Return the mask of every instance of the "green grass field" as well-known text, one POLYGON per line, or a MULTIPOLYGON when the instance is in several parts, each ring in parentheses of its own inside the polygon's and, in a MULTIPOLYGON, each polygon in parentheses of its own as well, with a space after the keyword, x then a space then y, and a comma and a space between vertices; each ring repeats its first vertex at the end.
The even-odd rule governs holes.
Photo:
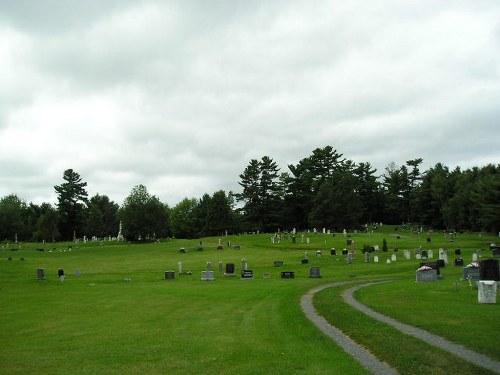
MULTIPOLYGON (((473 252, 482 249, 483 259, 490 255, 489 244, 498 238, 471 234, 458 234, 453 243, 442 233, 433 233, 431 245, 426 245, 426 237, 408 232, 395 232, 392 227, 383 227, 373 234, 351 234, 357 251, 355 263, 347 264, 343 256, 331 256, 329 250, 334 246, 338 253, 347 245, 344 235, 305 234, 311 241, 307 245, 297 233, 295 245, 288 239, 272 245, 270 234, 222 237, 223 246, 229 240, 242 249, 224 246, 223 250, 216 250, 218 238, 202 238, 204 251, 197 251, 199 240, 173 240, 149 244, 119 244, 115 242, 76 244, 61 243, 45 245, 45 252, 36 251, 40 244, 22 244, 20 249, 12 245, 0 249, 0 374, 198 374, 210 372, 220 374, 365 374, 365 370, 307 320, 300 309, 300 297, 314 286, 334 281, 348 280, 354 283, 383 278, 394 278, 394 282, 364 288, 357 292, 357 297, 372 308, 407 323, 416 325, 499 360, 500 352, 497 340, 500 329, 500 305, 477 304, 477 290, 461 279, 462 268, 453 266, 454 248, 461 248, 465 264, 470 263, 473 252), (402 251, 420 247, 433 250, 435 260, 440 247, 447 249, 450 263, 442 272, 444 279, 431 283, 415 283, 415 273, 419 260, 403 260, 402 251), (364 244, 382 246, 383 237, 388 241, 389 253, 379 253, 380 263, 366 263, 359 249, 364 244), (219 261, 236 264, 236 277, 225 277, 218 272, 219 261), (239 276, 243 257, 254 272, 254 280, 242 280, 239 276), (216 281, 201 281, 200 276, 208 261, 212 262, 216 281), (323 279, 308 278, 310 266, 319 266, 323 279), (295 271, 295 280, 280 279, 280 271, 295 271), (397 246, 398 261, 389 264, 385 263, 397 246), (191 271, 192 275, 177 275, 177 262, 182 262, 183 271, 191 271), (164 271, 176 271, 175 280, 164 280, 164 271), (37 280, 37 268, 45 268, 46 280, 37 280), (59 267, 65 270, 66 280, 62 284, 57 276, 59 267), (300 264, 307 250, 310 264, 300 264), (284 267, 273 267, 273 261, 284 261, 284 267), (323 251, 323 257, 315 257, 316 250, 323 251), (182 246, 189 250, 185 254, 178 252, 182 246)), ((392 331, 350 308, 340 298, 343 287, 326 289, 315 297, 315 306, 325 317, 403 373, 433 373, 437 374, 488 373, 448 354, 392 331)))

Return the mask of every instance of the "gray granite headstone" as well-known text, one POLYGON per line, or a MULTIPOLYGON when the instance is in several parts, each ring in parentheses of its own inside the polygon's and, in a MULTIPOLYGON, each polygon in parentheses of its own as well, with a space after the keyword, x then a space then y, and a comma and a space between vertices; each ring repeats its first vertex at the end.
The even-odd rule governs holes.
POLYGON ((312 278, 320 278, 323 276, 321 276, 319 267, 311 267, 309 277, 312 278))
POLYGON ((45 273, 44 268, 41 268, 37 269, 37 276, 38 280, 44 280, 45 278, 45 273))

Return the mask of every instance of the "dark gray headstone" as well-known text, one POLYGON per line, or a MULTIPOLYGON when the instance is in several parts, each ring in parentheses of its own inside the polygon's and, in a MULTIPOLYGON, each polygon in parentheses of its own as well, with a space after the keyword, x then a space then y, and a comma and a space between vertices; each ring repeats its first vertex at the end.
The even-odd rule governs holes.
POLYGON ((45 278, 45 273, 44 268, 41 268, 37 269, 37 276, 38 280, 44 280, 45 278))
POLYGON ((284 263, 283 261, 274 261, 274 267, 281 267, 285 264, 284 263))
POLYGON ((282 271, 281 274, 281 278, 284 279, 293 279, 294 277, 294 272, 292 271, 282 271))
POLYGON ((301 262, 301 264, 308 264, 309 262, 309 260, 307 259, 302 259, 301 262))
POLYGON ((426 250, 422 250, 421 254, 422 258, 428 258, 428 252, 426 250))
POLYGON ((342 251, 342 255, 344 255, 344 256, 348 254, 348 250, 347 249, 343 249, 342 251))
POLYGON ((312 278, 321 278, 320 271, 319 267, 311 267, 309 277, 312 278))
POLYGON ((235 264, 233 263, 227 263, 225 269, 225 273, 229 275, 231 275, 235 273, 235 264))
POLYGON ((175 272, 173 271, 165 271, 165 279, 168 280, 175 279, 175 272))
POLYGON ((330 250, 330 254, 334 256, 336 255, 336 249, 333 248, 330 250))
POLYGON ((65 276, 64 270, 61 268, 59 269, 58 270, 58 277, 65 276))
POLYGON ((499 260, 495 259, 485 259, 487 260, 482 260, 480 263, 480 280, 500 281, 500 279, 499 260))
POLYGON ((253 270, 248 270, 242 270, 241 273, 241 278, 244 279, 253 279, 253 270))
POLYGON ((456 265, 454 266, 459 266, 463 267, 464 263, 462 258, 456 258, 454 264, 456 265))

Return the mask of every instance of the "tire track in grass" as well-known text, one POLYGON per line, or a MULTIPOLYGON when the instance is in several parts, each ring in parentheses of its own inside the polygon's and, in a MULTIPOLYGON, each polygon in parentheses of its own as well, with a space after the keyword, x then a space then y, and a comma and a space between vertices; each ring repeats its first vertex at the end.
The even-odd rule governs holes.
MULTIPOLYGON (((492 371, 500 374, 500 362, 494 360, 482 354, 473 351, 466 348, 461 345, 453 343, 440 336, 435 335, 424 330, 398 321, 377 312, 355 300, 353 293, 358 289, 381 283, 382 282, 373 282, 355 286, 346 290, 342 295, 345 302, 363 313, 396 329, 405 334, 418 338, 431 345, 438 347, 455 355, 469 362, 492 371)), ((328 287, 335 286, 330 284, 328 287)))
POLYGON ((335 327, 331 325, 321 316, 315 310, 312 302, 314 294, 324 289, 337 286, 348 284, 353 282, 335 282, 337 283, 326 284, 312 289, 301 298, 301 307, 307 318, 313 322, 321 331, 331 338, 347 353, 356 359, 364 368, 373 373, 378 374, 398 374, 396 370, 391 367, 386 363, 379 360, 365 348, 355 342, 335 327))

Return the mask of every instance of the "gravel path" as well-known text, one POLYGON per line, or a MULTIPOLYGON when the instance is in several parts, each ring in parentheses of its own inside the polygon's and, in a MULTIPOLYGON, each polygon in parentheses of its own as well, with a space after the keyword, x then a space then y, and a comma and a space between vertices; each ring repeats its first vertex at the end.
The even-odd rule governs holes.
POLYGON ((381 282, 374 282, 353 287, 345 291, 342 296, 346 303, 359 310, 371 317, 387 324, 397 329, 403 333, 416 337, 432 345, 443 349, 463 359, 476 365, 490 370, 500 374, 500 362, 493 360, 482 354, 470 350, 460 345, 451 342, 439 336, 430 333, 426 331, 397 321, 391 318, 381 314, 360 303, 354 299, 353 293, 357 290, 361 288, 380 283, 381 282))
POLYGON ((353 282, 338 282, 336 283, 326 284, 310 290, 308 293, 301 298, 301 307, 307 317, 324 333, 337 342, 342 349, 357 360, 365 368, 375 374, 397 374, 396 370, 390 367, 387 363, 380 361, 363 347, 356 343, 336 328, 332 326, 322 317, 316 313, 312 301, 314 294, 324 289, 336 286, 344 285, 353 282))

